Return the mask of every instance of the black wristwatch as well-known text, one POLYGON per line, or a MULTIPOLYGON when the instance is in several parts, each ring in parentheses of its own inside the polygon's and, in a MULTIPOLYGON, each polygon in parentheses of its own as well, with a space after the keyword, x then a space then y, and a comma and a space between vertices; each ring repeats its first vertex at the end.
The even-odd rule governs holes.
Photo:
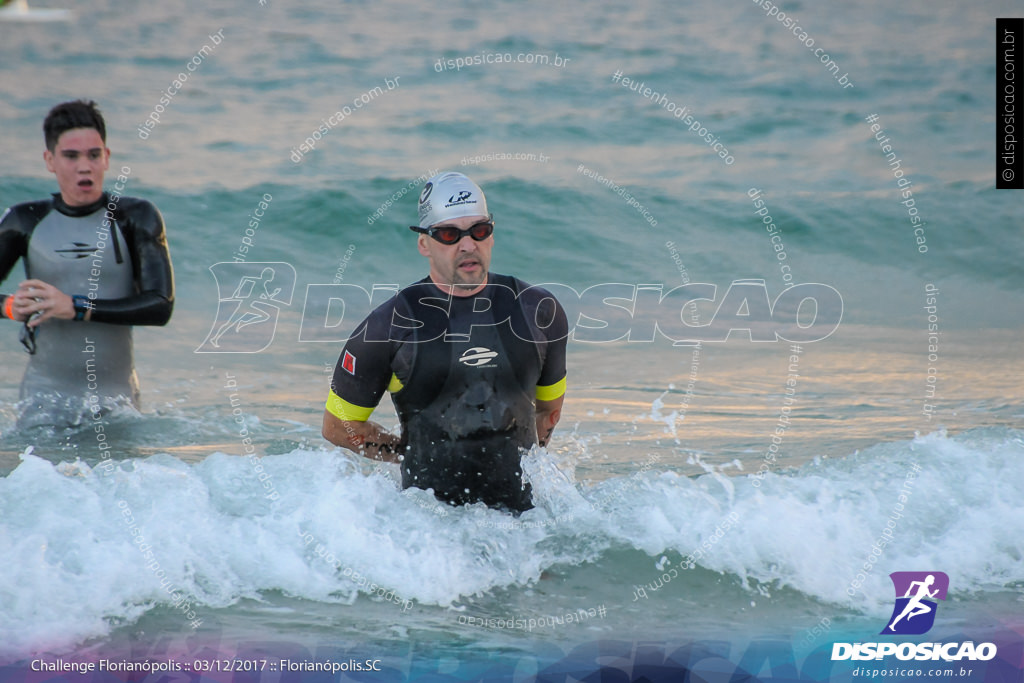
POLYGON ((93 308, 91 300, 87 296, 77 294, 72 296, 73 305, 75 313, 74 321, 84 321, 87 311, 93 308))

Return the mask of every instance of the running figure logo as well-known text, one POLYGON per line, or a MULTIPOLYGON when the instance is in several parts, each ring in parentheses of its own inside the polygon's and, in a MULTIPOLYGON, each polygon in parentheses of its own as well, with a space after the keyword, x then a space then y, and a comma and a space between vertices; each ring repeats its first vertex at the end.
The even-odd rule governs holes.
POLYGON ((209 267, 218 286, 218 308, 215 320, 207 337, 195 353, 257 353, 267 348, 273 340, 281 307, 290 305, 296 282, 296 272, 290 264, 281 262, 220 262, 209 267))
POLYGON ((888 635, 918 635, 926 633, 933 626, 938 604, 935 600, 945 600, 948 589, 949 579, 945 573, 936 571, 930 572, 895 572, 890 574, 896 593, 895 605, 887 626, 881 633, 888 635))

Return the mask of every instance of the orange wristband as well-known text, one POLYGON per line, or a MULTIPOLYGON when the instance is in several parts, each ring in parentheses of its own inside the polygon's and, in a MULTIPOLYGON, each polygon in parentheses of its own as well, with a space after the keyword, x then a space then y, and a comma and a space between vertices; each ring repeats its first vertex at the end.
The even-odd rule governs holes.
POLYGON ((3 309, 4 316, 9 319, 13 319, 13 295, 8 295, 5 300, 4 304, 3 309))

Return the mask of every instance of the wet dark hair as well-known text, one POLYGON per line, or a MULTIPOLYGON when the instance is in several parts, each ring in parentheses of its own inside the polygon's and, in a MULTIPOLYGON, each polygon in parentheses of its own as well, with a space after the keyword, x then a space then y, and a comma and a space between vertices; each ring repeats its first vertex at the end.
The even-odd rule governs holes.
POLYGON ((62 103, 55 106, 51 109, 44 121, 43 126, 46 148, 53 152, 61 135, 68 130, 79 128, 94 128, 106 144, 106 133, 104 119, 95 102, 91 100, 76 100, 62 103))

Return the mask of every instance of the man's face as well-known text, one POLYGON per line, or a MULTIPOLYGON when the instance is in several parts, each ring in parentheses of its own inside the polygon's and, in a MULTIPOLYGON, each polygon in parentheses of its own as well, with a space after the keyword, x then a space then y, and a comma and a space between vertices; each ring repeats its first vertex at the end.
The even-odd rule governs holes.
POLYGON ((77 128, 66 131, 59 137, 53 153, 47 149, 44 153, 44 159, 48 170, 56 175, 62 199, 70 206, 84 206, 99 200, 102 194, 104 173, 108 169, 110 152, 105 146, 97 130, 90 128, 77 128))
MULTIPOLYGON (((420 253, 428 258, 430 265, 430 277, 436 285, 454 285, 452 292, 455 296, 469 296, 478 292, 485 285, 490 262, 494 239, 493 234, 483 241, 475 241, 469 235, 464 236, 454 245, 443 244, 427 235, 421 235, 418 240, 418 248, 420 253)), ((465 231, 475 224, 487 220, 487 216, 469 216, 460 218, 447 220, 430 227, 453 226, 465 231)))

